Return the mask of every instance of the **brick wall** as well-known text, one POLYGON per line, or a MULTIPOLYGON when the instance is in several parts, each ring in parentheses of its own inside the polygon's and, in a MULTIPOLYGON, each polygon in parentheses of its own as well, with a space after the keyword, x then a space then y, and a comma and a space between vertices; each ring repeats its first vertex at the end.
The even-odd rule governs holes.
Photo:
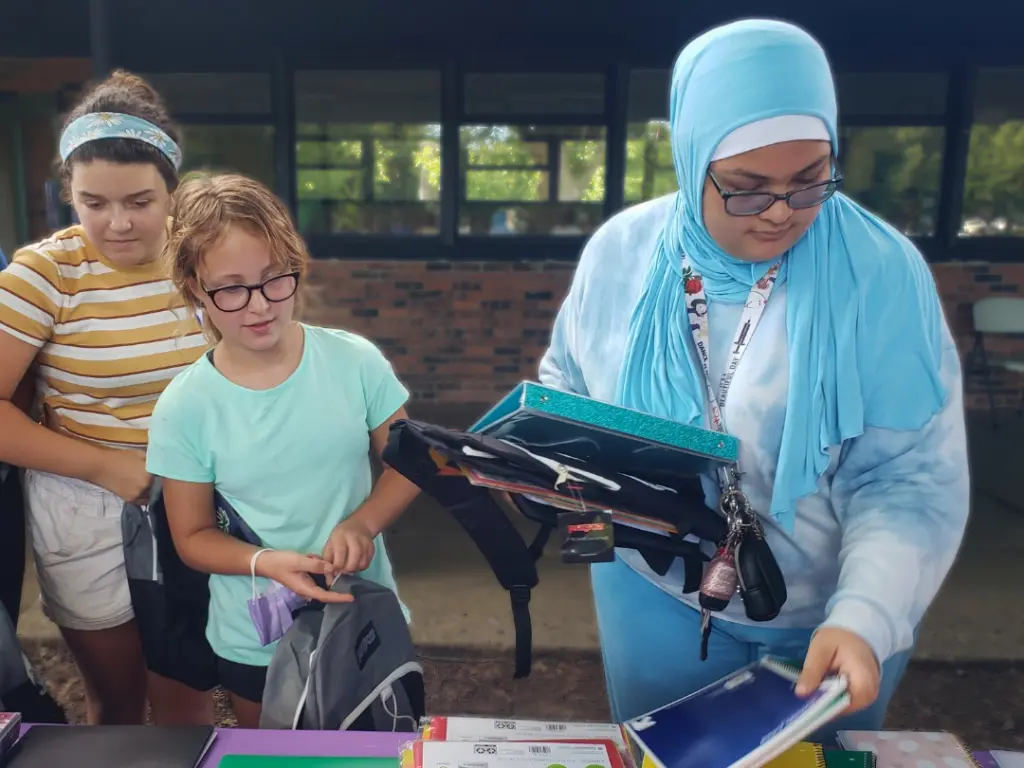
MULTIPOLYGON (((364 262, 320 260, 314 262, 306 294, 306 317, 310 322, 343 327, 371 338, 383 348, 418 402, 486 407, 524 378, 535 378, 538 362, 548 343, 550 329, 575 265, 562 262, 422 262, 410 261, 364 262)), ((1023 264, 939 264, 934 272, 962 353, 967 354, 973 345, 971 302, 988 295, 1016 295, 1024 284, 1023 264)), ((1024 335, 991 339, 987 345, 993 356, 1016 354, 1024 359, 1024 335)), ((1019 389, 1014 381, 998 375, 995 390, 998 405, 1016 405, 1019 389)), ((977 377, 968 383, 968 406, 988 407, 985 393, 977 377)))
POLYGON ((536 378, 537 365, 546 348, 554 318, 571 279, 574 264, 559 262, 364 262, 316 260, 306 291, 306 318, 312 322, 343 327, 373 339, 385 351, 416 400, 444 404, 489 405, 524 378, 536 378))

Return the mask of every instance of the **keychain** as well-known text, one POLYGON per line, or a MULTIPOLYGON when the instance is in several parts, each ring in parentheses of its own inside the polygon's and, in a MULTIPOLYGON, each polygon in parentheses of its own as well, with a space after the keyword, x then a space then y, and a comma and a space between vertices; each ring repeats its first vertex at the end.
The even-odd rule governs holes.
POLYGON ((702 609, 701 632, 702 638, 700 655, 702 661, 706 660, 711 627, 711 612, 721 612, 728 606, 739 587, 739 580, 736 557, 737 548, 746 530, 750 525, 749 504, 744 494, 733 484, 722 496, 720 503, 720 510, 729 523, 729 529, 724 541, 710 563, 702 578, 699 595, 699 603, 702 609))

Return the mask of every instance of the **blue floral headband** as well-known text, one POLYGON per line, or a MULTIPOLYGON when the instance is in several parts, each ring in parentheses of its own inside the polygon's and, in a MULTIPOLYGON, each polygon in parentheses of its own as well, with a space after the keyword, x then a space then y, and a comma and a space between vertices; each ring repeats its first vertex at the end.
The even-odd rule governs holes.
POLYGON ((164 154, 176 170, 180 169, 182 154, 180 148, 163 130, 148 121, 128 114, 106 112, 86 114, 74 120, 64 131, 60 139, 59 150, 62 161, 66 161, 73 151, 87 142, 108 138, 125 138, 138 140, 154 146, 164 154))

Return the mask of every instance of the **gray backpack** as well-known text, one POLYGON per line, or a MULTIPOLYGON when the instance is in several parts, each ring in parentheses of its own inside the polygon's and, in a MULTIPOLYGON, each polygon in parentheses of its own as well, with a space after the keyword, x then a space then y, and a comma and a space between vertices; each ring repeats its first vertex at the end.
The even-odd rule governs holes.
POLYGON ((278 644, 268 669, 259 728, 277 729, 340 730, 414 732, 426 711, 423 669, 418 662, 409 629, 396 594, 388 588, 361 577, 341 575, 331 587, 332 591, 353 594, 355 602, 331 604, 315 603, 296 611, 294 622, 278 644))

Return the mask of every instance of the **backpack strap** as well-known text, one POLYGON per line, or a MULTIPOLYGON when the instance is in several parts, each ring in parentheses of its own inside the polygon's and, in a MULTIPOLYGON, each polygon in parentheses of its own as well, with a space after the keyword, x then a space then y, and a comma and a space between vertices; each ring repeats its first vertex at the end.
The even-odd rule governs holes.
POLYGON ((539 581, 535 564, 551 531, 546 526, 542 527, 531 545, 527 545, 504 512, 486 489, 472 485, 458 478, 437 478, 429 493, 446 507, 471 537, 487 561, 502 587, 509 592, 516 640, 514 677, 518 679, 529 676, 532 664, 532 623, 529 608, 532 591, 539 581), (449 485, 451 493, 438 493, 437 485, 449 485), (453 498, 454 493, 461 497, 456 503, 453 498))
POLYGON ((418 424, 402 421, 392 426, 382 460, 390 467, 404 476, 445 508, 460 524, 482 553, 502 587, 509 592, 516 640, 514 678, 519 679, 529 676, 532 665, 532 622, 529 609, 532 590, 538 583, 536 563, 551 532, 543 526, 529 547, 488 489, 470 484, 461 474, 449 475, 442 473, 430 455, 430 443, 418 424))

